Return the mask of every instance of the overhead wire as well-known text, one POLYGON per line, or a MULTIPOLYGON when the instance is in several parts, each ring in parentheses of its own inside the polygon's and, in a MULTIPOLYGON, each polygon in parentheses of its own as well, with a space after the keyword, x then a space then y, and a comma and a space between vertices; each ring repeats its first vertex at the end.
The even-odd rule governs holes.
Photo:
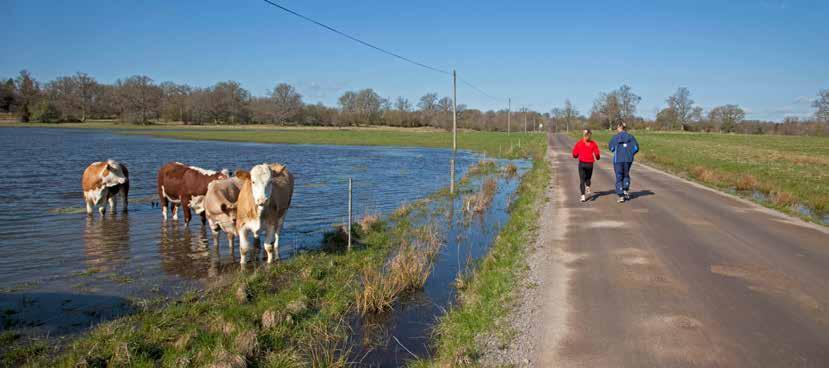
MULTIPOLYGON (((428 70, 439 73, 448 75, 453 73, 449 71, 425 64, 373 44, 339 30, 277 3, 271 0, 262 0, 268 4, 311 23, 312 23, 353 41, 380 52, 428 70)), ((465 79, 458 77, 457 79, 462 83, 466 85, 482 95, 494 100, 503 102, 504 98, 495 97, 465 79)))

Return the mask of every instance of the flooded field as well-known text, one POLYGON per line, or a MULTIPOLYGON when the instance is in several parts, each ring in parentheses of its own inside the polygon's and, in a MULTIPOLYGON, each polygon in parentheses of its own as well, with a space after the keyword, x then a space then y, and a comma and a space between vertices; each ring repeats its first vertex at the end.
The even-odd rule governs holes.
MULTIPOLYGON (((281 238, 280 257, 285 259, 298 250, 315 248, 332 225, 346 221, 346 178, 354 177, 354 215, 366 214, 388 214, 402 203, 416 200, 447 186, 451 151, 439 149, 256 144, 166 140, 85 130, 0 128, 0 166, 5 170, 0 186, 0 303, 3 330, 57 336, 82 330, 93 324, 128 312, 136 299, 159 296, 175 296, 185 290, 201 287, 203 283, 219 273, 238 270, 238 264, 224 242, 217 248, 208 243, 209 233, 196 221, 187 228, 179 221, 163 221, 159 209, 154 206, 156 170, 167 161, 179 161, 210 169, 247 169, 260 162, 283 162, 296 175, 296 189, 281 238), (80 175, 90 162, 113 158, 127 165, 130 172, 130 211, 87 217, 82 207, 80 175)), ((461 235, 449 230, 449 236, 468 240, 441 255, 438 267, 451 267, 451 280, 470 254, 475 257, 485 250, 498 226, 488 224, 479 228, 469 227, 461 235)), ((436 273, 425 291, 429 305, 444 305, 453 293, 436 273)), ((461 151, 455 159, 459 176, 481 157, 461 151)), ((412 308, 410 314, 434 317, 433 310, 412 308)), ((493 207, 505 214, 506 197, 502 195, 493 207)), ((398 322, 417 323, 416 317, 397 317, 398 322)), ((500 222, 504 214, 493 218, 500 222)))
MULTIPOLYGON (((361 366, 382 367, 399 367, 416 358, 427 358, 432 355, 431 342, 432 329, 438 320, 455 301, 457 291, 476 264, 486 254, 509 217, 509 207, 515 197, 521 177, 530 167, 530 161, 512 161, 517 167, 515 175, 504 175, 502 168, 484 175, 468 175, 459 186, 457 196, 440 198, 432 201, 415 213, 416 226, 434 226, 442 245, 435 258, 433 269, 422 290, 406 296, 396 303, 391 311, 354 318, 351 329, 355 330, 353 360, 359 361, 361 366), (497 185, 490 201, 476 209, 472 199, 483 191, 488 181, 497 185)), ((503 168, 505 163, 498 166, 503 168)))

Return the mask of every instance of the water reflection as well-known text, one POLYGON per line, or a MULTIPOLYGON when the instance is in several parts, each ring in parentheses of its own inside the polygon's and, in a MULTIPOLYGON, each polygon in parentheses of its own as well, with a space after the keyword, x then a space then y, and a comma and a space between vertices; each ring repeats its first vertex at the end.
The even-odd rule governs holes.
POLYGON ((119 212, 105 215, 101 217, 97 216, 87 216, 83 234, 85 261, 87 270, 110 271, 123 265, 130 259, 130 220, 127 212, 119 212))
POLYGON ((161 260, 161 268, 165 273, 190 279, 199 279, 207 276, 211 264, 207 231, 204 226, 195 226, 193 230, 187 226, 183 226, 174 221, 160 221, 159 253, 161 260))

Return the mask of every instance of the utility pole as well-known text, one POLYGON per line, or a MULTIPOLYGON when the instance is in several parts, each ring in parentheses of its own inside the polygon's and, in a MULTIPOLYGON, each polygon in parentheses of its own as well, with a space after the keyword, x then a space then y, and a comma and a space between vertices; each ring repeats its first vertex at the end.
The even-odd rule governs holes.
POLYGON ((508 111, 507 115, 508 131, 508 135, 510 134, 511 114, 511 98, 509 98, 508 101, 508 111))
POLYGON ((524 126, 524 133, 527 133, 527 108, 525 107, 523 107, 524 126))
POLYGON ((453 75, 453 96, 452 100, 453 106, 452 105, 453 113, 453 127, 452 125, 453 133, 453 138, 452 149, 454 154, 457 148, 457 106, 456 99, 457 101, 456 86, 456 72, 453 68, 452 77, 453 75))

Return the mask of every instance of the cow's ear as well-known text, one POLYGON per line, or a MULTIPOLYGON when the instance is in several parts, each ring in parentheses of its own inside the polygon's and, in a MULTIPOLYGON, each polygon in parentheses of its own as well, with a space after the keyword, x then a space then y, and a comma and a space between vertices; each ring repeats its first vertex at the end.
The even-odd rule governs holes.
POLYGON ((235 172, 235 176, 243 180, 250 180, 251 178, 250 173, 247 171, 242 170, 238 170, 235 172))
POLYGON ((280 164, 271 164, 269 166, 270 168, 276 175, 280 175, 285 170, 285 166, 280 164))

